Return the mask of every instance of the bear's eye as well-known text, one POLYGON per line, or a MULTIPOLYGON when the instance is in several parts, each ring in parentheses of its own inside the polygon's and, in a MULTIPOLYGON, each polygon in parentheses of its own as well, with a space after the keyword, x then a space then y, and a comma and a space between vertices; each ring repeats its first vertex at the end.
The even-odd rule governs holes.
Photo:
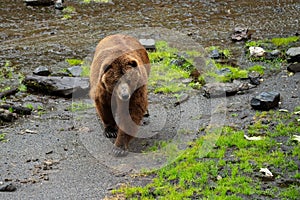
POLYGON ((128 65, 129 65, 134 68, 137 67, 138 64, 137 63, 135 60, 131 60, 133 61, 129 61, 128 65))
POLYGON ((112 68, 112 66, 110 65, 106 65, 104 68, 104 72, 105 74, 108 70, 112 68))

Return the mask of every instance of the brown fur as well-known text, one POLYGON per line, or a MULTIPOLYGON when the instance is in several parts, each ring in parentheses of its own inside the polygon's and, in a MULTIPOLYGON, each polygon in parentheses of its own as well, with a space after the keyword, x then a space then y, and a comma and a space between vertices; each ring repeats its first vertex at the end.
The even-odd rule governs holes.
POLYGON ((115 146, 114 154, 117 156, 123 153, 128 149, 128 143, 136 134, 138 130, 138 126, 147 110, 148 103, 147 96, 147 81, 150 70, 150 67, 148 55, 144 47, 135 39, 129 36, 121 35, 118 34, 109 36, 100 41, 96 48, 94 58, 91 66, 90 77, 90 96, 94 101, 96 106, 96 110, 104 125, 105 131, 105 135, 108 137, 116 137, 115 146))

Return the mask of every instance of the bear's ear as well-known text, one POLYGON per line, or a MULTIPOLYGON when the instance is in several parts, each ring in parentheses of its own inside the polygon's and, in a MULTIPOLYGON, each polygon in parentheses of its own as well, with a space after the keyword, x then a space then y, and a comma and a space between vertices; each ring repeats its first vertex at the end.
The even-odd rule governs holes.
POLYGON ((105 73, 113 66, 109 65, 105 65, 104 68, 104 73, 105 73))
POLYGON ((128 62, 128 66, 129 65, 134 68, 138 66, 137 61, 136 60, 132 60, 128 62))

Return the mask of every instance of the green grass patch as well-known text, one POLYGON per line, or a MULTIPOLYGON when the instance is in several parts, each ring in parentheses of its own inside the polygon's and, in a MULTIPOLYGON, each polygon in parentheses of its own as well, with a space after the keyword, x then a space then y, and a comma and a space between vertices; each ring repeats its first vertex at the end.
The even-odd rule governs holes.
POLYGON ((205 76, 209 76, 215 78, 217 81, 222 82, 230 82, 236 79, 239 79, 248 78, 248 75, 249 71, 244 69, 241 69, 237 67, 233 67, 228 65, 223 65, 219 63, 215 63, 214 65, 216 66, 217 70, 227 69, 229 71, 223 74, 219 74, 215 71, 213 71, 207 72, 205 76))
POLYGON ((167 43, 163 41, 156 42, 156 51, 148 53, 151 64, 151 71, 148 82, 149 89, 155 93, 177 93, 183 91, 190 90, 194 88, 200 88, 199 84, 183 84, 181 80, 189 78, 192 71, 196 69, 193 64, 193 58, 200 55, 198 52, 179 52, 177 49, 169 47, 167 43))
POLYGON ((191 147, 183 152, 175 161, 162 168, 150 173, 154 177, 152 182, 143 187, 126 185, 113 191, 113 195, 123 195, 128 199, 235 199, 272 198, 279 197, 285 199, 295 199, 299 198, 300 186, 292 183, 285 187, 281 187, 271 182, 265 182, 258 176, 260 168, 268 167, 274 173, 275 179, 286 178, 288 179, 293 178, 299 179, 299 169, 295 157, 299 160, 300 152, 300 144, 296 142, 290 144, 289 137, 296 133, 300 133, 299 126, 292 113, 284 113, 272 111, 256 113, 254 120, 257 122, 250 126, 246 131, 237 129, 230 127, 223 127, 222 133, 219 137, 212 132, 208 132, 203 136, 196 140, 190 143, 191 147), (249 141, 244 138, 245 132, 252 130, 252 135, 259 135, 264 134, 263 140, 255 141, 249 141), (205 146, 213 138, 217 139, 213 147, 207 154, 202 152, 205 146), (278 124, 273 128, 264 125, 261 120, 270 119, 278 124), (282 150, 281 145, 290 145, 293 150, 289 153, 282 150), (278 136, 285 136, 285 140, 280 143, 277 142, 278 136), (266 189, 266 184, 270 184, 270 189, 266 189), (281 173, 276 175, 276 171, 281 173))
POLYGON ((290 36, 292 37, 280 38, 272 38, 271 41, 274 45, 278 47, 283 46, 287 46, 291 43, 297 42, 298 41, 300 37, 298 36, 290 36))
POLYGON ((83 111, 94 107, 95 106, 91 103, 83 102, 84 101, 80 101, 76 102, 72 102, 71 107, 70 105, 67 109, 72 112, 83 111))
POLYGON ((79 59, 75 59, 71 58, 73 59, 66 59, 66 62, 71 66, 76 66, 81 65, 85 62, 84 61, 79 59))
POLYGON ((249 68, 248 69, 249 73, 250 72, 252 71, 257 72, 261 75, 263 75, 265 70, 265 67, 260 65, 255 65, 249 68))
POLYGON ((7 142, 8 140, 6 138, 6 134, 5 133, 1 133, 0 136, 0 142, 7 142))

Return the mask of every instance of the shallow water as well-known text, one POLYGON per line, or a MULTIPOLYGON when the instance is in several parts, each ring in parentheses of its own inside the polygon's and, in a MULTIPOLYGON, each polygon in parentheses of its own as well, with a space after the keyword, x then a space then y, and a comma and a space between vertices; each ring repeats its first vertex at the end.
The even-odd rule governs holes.
POLYGON ((198 1, 194 0, 186 1, 181 0, 171 1, 159 1, 139 0, 121 1, 115 0, 111 3, 96 3, 84 4, 79 1, 66 1, 65 6, 71 6, 75 8, 74 12, 70 14, 71 18, 67 20, 62 19, 65 13, 55 10, 53 6, 45 7, 32 7, 26 6, 20 1, 1 0, 0 5, 0 39, 1 43, 0 60, 0 67, 2 67, 7 59, 24 72, 29 73, 29 71, 41 65, 56 67, 67 58, 81 58, 90 57, 97 42, 106 35, 126 31, 140 31, 136 28, 145 28, 152 31, 152 27, 160 27, 178 31, 194 39, 201 45, 205 47, 212 45, 227 46, 232 44, 230 37, 234 27, 240 26, 255 30, 252 38, 257 39, 275 37, 290 36, 299 33, 299 22, 300 4, 298 0, 282 1, 225 1, 198 1))

